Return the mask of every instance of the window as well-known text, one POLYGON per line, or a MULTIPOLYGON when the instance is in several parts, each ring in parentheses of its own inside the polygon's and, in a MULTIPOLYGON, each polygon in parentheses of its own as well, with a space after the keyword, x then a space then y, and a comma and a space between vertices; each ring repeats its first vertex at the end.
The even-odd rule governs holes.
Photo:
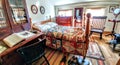
POLYGON ((86 12, 87 13, 91 13, 92 16, 104 16, 105 14, 105 8, 89 8, 91 9, 87 9, 86 12))
POLYGON ((72 10, 59 10, 58 13, 59 16, 72 16, 72 10))

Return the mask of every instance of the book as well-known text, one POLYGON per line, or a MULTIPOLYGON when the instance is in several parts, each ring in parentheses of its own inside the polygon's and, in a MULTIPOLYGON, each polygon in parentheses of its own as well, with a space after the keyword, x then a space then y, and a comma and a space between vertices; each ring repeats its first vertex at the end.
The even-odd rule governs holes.
POLYGON ((0 54, 8 48, 3 42, 4 41, 0 41, 0 54))
POLYGON ((34 35, 35 35, 35 34, 28 31, 21 31, 23 32, 15 33, 14 33, 10 35, 3 39, 4 43, 8 45, 9 47, 13 47, 15 45, 28 38, 34 35))
POLYGON ((21 37, 25 39, 29 38, 34 35, 35 35, 35 34, 29 31, 21 31, 23 32, 15 33, 20 37, 21 37))
POLYGON ((12 47, 23 40, 25 39, 19 36, 15 33, 12 34, 2 40, 10 47, 12 47))

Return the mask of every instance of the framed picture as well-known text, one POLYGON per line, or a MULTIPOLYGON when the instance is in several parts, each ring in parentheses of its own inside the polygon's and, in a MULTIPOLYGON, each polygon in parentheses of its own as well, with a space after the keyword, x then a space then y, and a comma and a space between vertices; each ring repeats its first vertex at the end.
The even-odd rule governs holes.
POLYGON ((40 6, 40 10, 41 14, 44 14, 45 12, 45 8, 42 6, 40 6))
POLYGON ((109 13, 113 13, 113 11, 117 8, 119 8, 119 5, 112 5, 114 6, 110 6, 109 11, 109 13))
POLYGON ((37 6, 36 5, 32 5, 31 8, 31 10, 33 14, 37 14, 38 10, 37 6))
POLYGON ((116 6, 110 6, 109 9, 109 13, 113 13, 114 9, 116 9, 116 6))

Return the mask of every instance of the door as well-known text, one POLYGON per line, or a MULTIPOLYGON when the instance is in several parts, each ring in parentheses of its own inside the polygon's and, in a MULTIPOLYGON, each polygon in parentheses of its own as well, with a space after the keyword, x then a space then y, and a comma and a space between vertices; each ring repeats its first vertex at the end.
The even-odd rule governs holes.
POLYGON ((74 11, 74 19, 75 19, 74 23, 75 25, 73 26, 77 27, 81 27, 82 25, 82 19, 83 15, 82 17, 83 13, 83 8, 75 8, 74 11))

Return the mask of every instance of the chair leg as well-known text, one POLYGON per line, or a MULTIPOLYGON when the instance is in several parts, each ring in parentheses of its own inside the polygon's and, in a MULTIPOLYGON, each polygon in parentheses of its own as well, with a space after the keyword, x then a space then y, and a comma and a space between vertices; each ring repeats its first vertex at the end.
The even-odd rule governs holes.
POLYGON ((89 36, 91 36, 93 32, 91 31, 89 36))
POLYGON ((113 52, 115 50, 116 44, 113 44, 113 52))
POLYGON ((102 39, 102 33, 100 33, 100 39, 102 39))
POLYGON ((43 57, 45 58, 45 62, 46 61, 48 65, 50 65, 46 57, 45 56, 44 54, 43 57))

